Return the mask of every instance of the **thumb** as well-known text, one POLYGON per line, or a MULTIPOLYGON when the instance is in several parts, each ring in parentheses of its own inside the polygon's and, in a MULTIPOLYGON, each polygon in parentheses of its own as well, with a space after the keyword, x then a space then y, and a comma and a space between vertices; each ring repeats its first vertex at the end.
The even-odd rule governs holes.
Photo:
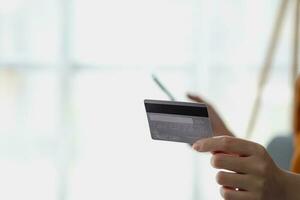
POLYGON ((204 100, 200 97, 197 95, 192 94, 188 93, 187 96, 190 100, 200 103, 204 103, 204 100))

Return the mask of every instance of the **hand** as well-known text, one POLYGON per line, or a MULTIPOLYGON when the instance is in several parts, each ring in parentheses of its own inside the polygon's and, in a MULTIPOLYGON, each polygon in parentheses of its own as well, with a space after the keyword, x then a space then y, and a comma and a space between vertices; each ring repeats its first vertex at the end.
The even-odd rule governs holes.
POLYGON ((278 168, 266 151, 264 147, 256 143, 232 137, 224 136, 220 136, 197 141, 193 146, 196 151, 203 152, 213 152, 211 163, 214 168, 228 170, 232 172, 220 171, 217 175, 216 180, 221 186, 221 195, 226 200, 285 200, 286 198, 284 182, 285 172, 278 168))
POLYGON ((188 94, 187 97, 193 101, 200 103, 205 103, 208 107, 208 111, 211 123, 212 123, 212 128, 215 135, 215 136, 226 135, 233 136, 233 135, 229 129, 226 126, 224 122, 220 116, 212 106, 207 102, 200 97, 196 95, 188 94))

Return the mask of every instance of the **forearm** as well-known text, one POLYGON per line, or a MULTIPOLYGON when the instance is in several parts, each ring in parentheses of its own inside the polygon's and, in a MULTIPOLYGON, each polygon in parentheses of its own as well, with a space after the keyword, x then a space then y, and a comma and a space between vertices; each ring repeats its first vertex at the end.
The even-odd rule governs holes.
POLYGON ((285 171, 282 173, 284 173, 283 184, 284 189, 285 187, 286 199, 291 200, 299 200, 300 198, 300 175, 298 174, 293 173, 285 171))

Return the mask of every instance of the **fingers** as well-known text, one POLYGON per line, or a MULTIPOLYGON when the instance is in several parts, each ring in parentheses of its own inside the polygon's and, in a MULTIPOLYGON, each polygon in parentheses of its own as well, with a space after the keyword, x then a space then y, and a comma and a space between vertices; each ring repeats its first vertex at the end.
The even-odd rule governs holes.
POLYGON ((256 199, 254 198, 252 193, 246 191, 242 191, 233 189, 226 187, 221 187, 220 192, 222 196, 225 200, 245 200, 256 199))
POLYGON ((222 171, 217 174, 216 179, 217 183, 223 186, 231 188, 238 188, 245 191, 250 191, 254 189, 255 187, 255 185, 253 183, 252 177, 248 175, 244 174, 240 174, 222 171))
POLYGON ((196 151, 203 152, 223 152, 231 154, 237 154, 241 156, 249 156, 254 154, 259 147, 259 145, 255 143, 248 141, 232 137, 226 136, 218 136, 220 137, 215 137, 199 140, 195 143, 194 142, 193 147, 196 151))
POLYGON ((187 97, 192 100, 196 102, 202 103, 206 102, 204 100, 197 95, 189 94, 187 94, 187 97))
POLYGON ((255 170, 251 169, 251 164, 249 167, 249 158, 236 156, 234 155, 224 154, 220 153, 222 154, 214 154, 211 159, 211 163, 214 168, 219 169, 223 169, 233 171, 239 173, 248 174, 246 173, 251 173, 255 170))

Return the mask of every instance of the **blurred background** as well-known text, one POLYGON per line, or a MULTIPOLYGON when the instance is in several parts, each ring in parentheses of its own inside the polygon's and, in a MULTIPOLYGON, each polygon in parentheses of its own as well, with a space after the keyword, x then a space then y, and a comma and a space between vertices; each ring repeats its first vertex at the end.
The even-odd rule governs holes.
MULTIPOLYGON (((194 153, 187 145, 174 143, 151 141, 142 99, 168 99, 150 79, 154 72, 178 100, 186 100, 186 93, 190 91, 204 96, 221 112, 229 126, 237 136, 244 138, 254 100, 258 78, 266 53, 277 11, 281 1, 277 0, 125 0, 0 0, 0 199, 13 200, 25 199, 38 200, 131 199, 171 199, 175 200, 220 199, 214 176, 215 172, 209 165, 209 155, 194 153)), ((271 78, 264 93, 261 113, 251 139, 266 146, 274 136, 291 134, 291 100, 293 90, 289 80, 289 68, 291 64, 291 52, 292 20, 287 20, 284 27, 271 78)))

